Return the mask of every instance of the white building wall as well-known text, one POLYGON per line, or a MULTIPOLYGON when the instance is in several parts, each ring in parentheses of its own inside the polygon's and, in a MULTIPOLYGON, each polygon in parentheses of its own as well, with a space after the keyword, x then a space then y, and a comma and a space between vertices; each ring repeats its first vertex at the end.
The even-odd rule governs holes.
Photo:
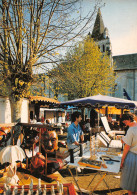
POLYGON ((5 104, 5 98, 0 98, 0 123, 5 123, 5 106, 6 102, 5 104))
POLYGON ((21 122, 24 123, 28 123, 29 121, 28 122, 29 118, 29 103, 28 99, 24 99, 22 103, 21 116, 21 122))
POLYGON ((58 123, 56 122, 60 123, 64 123, 65 121, 65 112, 58 112, 58 110, 54 109, 50 109, 40 108, 40 119, 43 115, 44 117, 44 112, 45 110, 45 114, 46 118, 44 119, 49 119, 51 123, 58 123))
MULTIPOLYGON (((46 119, 49 119, 51 123, 55 123, 54 118, 54 114, 56 113, 47 111, 46 114, 46 119)), ((56 116, 55 117, 56 119, 56 116)))
MULTIPOLYGON (((0 123, 11 123, 11 108, 9 98, 1 97, 0 98, 0 123)), ((22 103, 21 116, 21 122, 28 123, 28 119, 29 115, 28 117, 29 107, 29 101, 26 99, 24 99, 22 103)))
POLYGON ((10 102, 8 98, 6 98, 5 101, 5 119, 4 123, 11 123, 11 109, 10 102))

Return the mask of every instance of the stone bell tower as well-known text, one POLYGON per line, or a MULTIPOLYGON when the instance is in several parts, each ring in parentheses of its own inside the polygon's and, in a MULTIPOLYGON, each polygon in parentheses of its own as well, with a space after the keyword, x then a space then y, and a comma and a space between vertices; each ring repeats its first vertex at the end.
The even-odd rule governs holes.
POLYGON ((113 62, 112 55, 112 49, 109 35, 108 30, 104 25, 103 19, 102 18, 100 9, 98 9, 98 11, 94 25, 93 30, 91 35, 90 35, 98 45, 100 49, 100 50, 102 53, 107 52, 110 58, 111 64, 111 66, 113 62))

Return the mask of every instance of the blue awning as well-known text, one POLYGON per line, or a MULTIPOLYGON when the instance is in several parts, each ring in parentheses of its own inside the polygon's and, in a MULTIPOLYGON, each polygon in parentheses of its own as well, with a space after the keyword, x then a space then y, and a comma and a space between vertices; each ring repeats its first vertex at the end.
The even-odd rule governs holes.
POLYGON ((113 97, 109 96, 101 95, 94 95, 96 96, 92 96, 78 99, 62 102, 58 104, 60 108, 61 107, 65 107, 69 105, 72 106, 89 106, 94 107, 98 108, 96 107, 107 106, 114 106, 118 108, 125 108, 129 109, 128 108, 132 109, 136 108, 137 104, 135 101, 132 101, 120 98, 113 97))

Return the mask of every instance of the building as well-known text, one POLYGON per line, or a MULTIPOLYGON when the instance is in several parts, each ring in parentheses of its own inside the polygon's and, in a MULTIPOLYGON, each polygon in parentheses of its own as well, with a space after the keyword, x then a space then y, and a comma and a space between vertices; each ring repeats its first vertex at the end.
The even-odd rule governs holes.
POLYGON ((52 109, 53 104, 55 104, 59 103, 59 101, 52 98, 49 98, 41 96, 30 96, 29 99, 29 107, 30 119, 32 120, 36 117, 38 119, 44 118, 42 119, 47 120, 47 119, 52 123, 61 123, 65 122, 65 111, 60 109, 52 109))
MULTIPOLYGON (((36 115, 36 119, 40 119, 43 115, 45 121, 45 119, 51 119, 49 120, 53 123, 56 122, 64 122, 65 120, 65 112, 61 110, 53 109, 48 109, 54 104, 58 103, 60 102, 56 100, 51 98, 48 98, 40 96, 31 96, 28 98, 24 98, 22 103, 21 114, 21 121, 22 123, 26 123, 30 122, 30 118, 32 121, 36 115)), ((0 123, 11 123, 11 108, 10 101, 8 97, 0 96, 0 123)))
POLYGON ((101 52, 103 53, 107 52, 110 58, 110 62, 112 66, 113 63, 112 54, 112 48, 111 44, 108 30, 104 25, 104 24, 101 13, 100 9, 98 9, 98 11, 97 15, 93 29, 91 36, 98 45, 100 49, 101 52))
POLYGON ((44 117, 45 121, 48 119, 50 123, 54 124, 59 123, 65 123, 65 110, 56 108, 56 109, 41 108, 40 109, 40 117, 44 117))
POLYGON ((132 100, 137 100, 137 84, 136 80, 137 72, 137 54, 128 54, 124 55, 112 56, 112 48, 110 39, 109 35, 108 30, 104 25, 100 9, 98 9, 98 11, 94 25, 93 30, 91 36, 89 32, 89 35, 95 40, 98 45, 102 53, 107 52, 110 57, 110 61, 111 65, 114 63, 115 63, 115 67, 114 71, 116 72, 116 79, 115 92, 111 95, 113 96, 121 98, 126 98, 123 94, 123 89, 131 99, 132 100))
POLYGON ((116 84, 115 96, 118 97, 122 98, 124 97, 123 93, 123 89, 125 89, 128 94, 128 95, 131 99, 132 100, 136 101, 137 99, 137 54, 129 54, 125 55, 113 56, 113 59, 116 64, 115 72, 117 73, 116 84))
MULTIPOLYGON (((0 98, 0 123, 11 123, 11 110, 10 101, 8 97, 3 97, 2 95, 0 98)), ((25 98, 24 99, 22 103, 21 114, 21 122, 24 123, 28 123, 29 117, 29 100, 25 98)))
MULTIPOLYGON (((111 95, 120 98, 126 98, 123 94, 123 88, 131 99, 132 100, 137 100, 137 86, 136 82, 137 70, 137 54, 130 54, 114 56, 112 54, 112 47, 108 29, 105 27, 101 13, 100 9, 98 9, 98 11, 94 25, 92 33, 88 33, 89 37, 93 38, 96 42, 102 53, 103 53, 107 52, 109 57, 110 57, 110 65, 114 65, 112 64, 115 63, 115 68, 114 70, 117 76, 116 77, 116 83, 114 92, 109 95, 111 95)), ((36 95, 38 92, 40 96, 45 96, 50 98, 54 98, 56 97, 60 102, 65 101, 69 100, 68 99, 67 95, 59 94, 58 95, 58 90, 56 93, 55 86, 52 84, 50 76, 46 74, 39 74, 38 79, 36 79, 36 85, 35 82, 33 87, 32 85, 32 94, 36 95)))

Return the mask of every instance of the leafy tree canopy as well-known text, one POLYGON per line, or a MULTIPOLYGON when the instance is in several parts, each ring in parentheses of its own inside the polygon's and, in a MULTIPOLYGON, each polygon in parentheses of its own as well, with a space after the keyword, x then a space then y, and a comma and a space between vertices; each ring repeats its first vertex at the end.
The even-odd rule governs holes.
POLYGON ((60 64, 50 71, 50 73, 52 76, 53 82, 55 83, 56 89, 59 93, 63 93, 68 95, 69 99, 86 97, 87 96, 95 95, 99 93, 103 94, 107 94, 111 92, 109 90, 113 88, 115 83, 114 66, 112 66, 110 62, 110 57, 106 54, 108 53, 102 54, 100 51, 97 45, 93 40, 94 39, 87 38, 81 42, 77 44, 67 52, 66 56, 62 60, 60 64))

